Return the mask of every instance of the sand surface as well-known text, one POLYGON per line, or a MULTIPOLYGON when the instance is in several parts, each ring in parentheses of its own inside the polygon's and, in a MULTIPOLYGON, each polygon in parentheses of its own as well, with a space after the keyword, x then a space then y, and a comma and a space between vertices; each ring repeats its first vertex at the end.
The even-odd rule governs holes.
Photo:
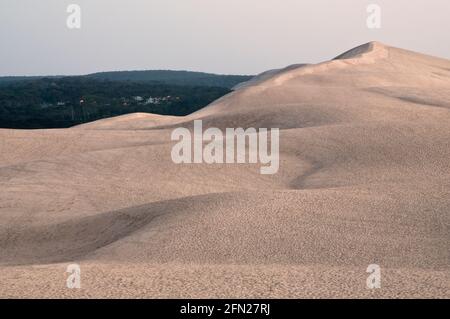
POLYGON ((339 297, 450 298, 450 61, 391 47, 374 42, 351 50, 330 61, 314 65, 301 64, 266 72, 200 111, 185 117, 168 117, 149 114, 133 114, 86 124, 69 129, 47 130, 18 130, 0 129, 0 297, 37 297, 240 298, 334 298, 339 297), (195 119, 202 119, 204 127, 280 128, 280 171, 274 175, 260 175, 260 164, 176 165, 171 161, 171 131, 178 126, 191 127, 195 119), (73 263, 80 264, 82 289, 66 288, 66 266, 73 263), (381 265, 382 289, 366 289, 367 268, 369 264, 381 265))

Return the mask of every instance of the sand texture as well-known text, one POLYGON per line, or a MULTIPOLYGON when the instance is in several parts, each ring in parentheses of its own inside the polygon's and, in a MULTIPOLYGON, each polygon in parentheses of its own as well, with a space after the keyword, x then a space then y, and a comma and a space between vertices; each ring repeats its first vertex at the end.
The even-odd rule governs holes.
POLYGON ((349 51, 332 60, 318 64, 301 64, 267 72, 235 88, 233 92, 201 110, 186 117, 170 117, 148 114, 133 114, 94 122, 68 129, 44 130, 20 130, 0 129, 0 297, 44 297, 80 298, 99 297, 176 298, 414 298, 450 298, 450 61, 372 42, 349 51), (200 119, 206 127, 280 128, 280 169, 276 175, 260 175, 260 164, 173 164, 171 157, 171 131, 180 125, 191 129, 193 121, 200 119), (67 289, 65 268, 74 262, 81 266, 82 289, 67 289), (382 272, 382 289, 369 290, 366 286, 368 264, 379 264, 382 272))

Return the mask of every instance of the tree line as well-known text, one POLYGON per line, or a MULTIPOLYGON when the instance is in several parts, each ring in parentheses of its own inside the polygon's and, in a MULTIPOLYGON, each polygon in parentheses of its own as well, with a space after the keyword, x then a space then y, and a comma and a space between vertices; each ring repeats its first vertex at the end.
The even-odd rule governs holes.
POLYGON ((228 87, 178 85, 162 83, 155 81, 114 81, 103 79, 96 79, 80 76, 81 77, 42 78, 22 80, 0 85, 0 128, 28 129, 43 128, 64 128, 104 118, 137 112, 143 112, 167 115, 186 115, 204 107, 213 101, 230 92, 228 87))

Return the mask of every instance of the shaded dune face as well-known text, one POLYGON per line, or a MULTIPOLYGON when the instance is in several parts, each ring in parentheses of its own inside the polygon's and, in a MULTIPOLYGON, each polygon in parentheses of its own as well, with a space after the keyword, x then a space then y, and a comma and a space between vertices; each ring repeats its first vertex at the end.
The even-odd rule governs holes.
MULTIPOLYGON (((104 265, 164 265, 168 273, 179 274, 179 269, 170 265, 206 267, 198 280, 209 280, 205 273, 226 269, 245 281, 249 267, 272 267, 261 272, 262 279, 270 286, 269 273, 282 281, 303 271, 315 273, 304 289, 315 290, 321 271, 365 271, 368 264, 377 263, 385 269, 398 269, 444 285, 423 288, 426 279, 413 281, 407 274, 401 277, 402 282, 419 295, 448 297, 450 220, 450 61, 391 47, 374 41, 351 50, 330 61, 314 65, 301 64, 267 72, 235 88, 234 92, 187 117, 168 117, 149 114, 132 114, 90 123, 69 129, 24 131, 0 129, 0 266, 4 278, 14 278, 21 267, 74 261, 100 267, 104 265), (171 159, 171 131, 178 126, 192 128, 194 120, 202 120, 204 127, 280 128, 280 171, 271 177, 259 174, 260 165, 244 164, 207 165, 203 164, 175 165, 171 159)), ((167 274, 159 281, 155 279, 148 285, 176 287, 167 274)), ((386 296, 396 296, 402 289, 401 283, 389 289, 386 296)), ((346 279, 336 274, 336 287, 346 286, 346 279)), ((287 297, 292 290, 280 290, 273 296, 287 297)), ((213 291, 228 290, 226 280, 213 291)), ((202 296, 192 291, 191 296, 202 296)))

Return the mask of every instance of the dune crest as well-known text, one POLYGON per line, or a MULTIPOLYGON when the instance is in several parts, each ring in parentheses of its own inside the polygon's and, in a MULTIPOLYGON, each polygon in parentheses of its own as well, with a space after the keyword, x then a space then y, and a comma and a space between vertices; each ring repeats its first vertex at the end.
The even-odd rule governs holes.
POLYGON ((365 64, 372 64, 377 62, 378 60, 387 58, 389 55, 388 47, 378 42, 371 42, 348 51, 332 60, 313 65, 307 65, 303 67, 296 68, 293 70, 288 69, 287 72, 282 72, 274 77, 269 79, 267 85, 282 85, 293 78, 311 74, 315 74, 356 65, 365 64))
POLYGON ((147 128, 150 126, 154 126, 161 125, 167 123, 172 123, 176 122, 179 117, 173 116, 167 116, 155 114, 143 113, 133 113, 110 118, 103 119, 96 121, 92 122, 75 126, 74 128, 79 129, 125 129, 123 130, 132 129, 136 129, 147 128))

